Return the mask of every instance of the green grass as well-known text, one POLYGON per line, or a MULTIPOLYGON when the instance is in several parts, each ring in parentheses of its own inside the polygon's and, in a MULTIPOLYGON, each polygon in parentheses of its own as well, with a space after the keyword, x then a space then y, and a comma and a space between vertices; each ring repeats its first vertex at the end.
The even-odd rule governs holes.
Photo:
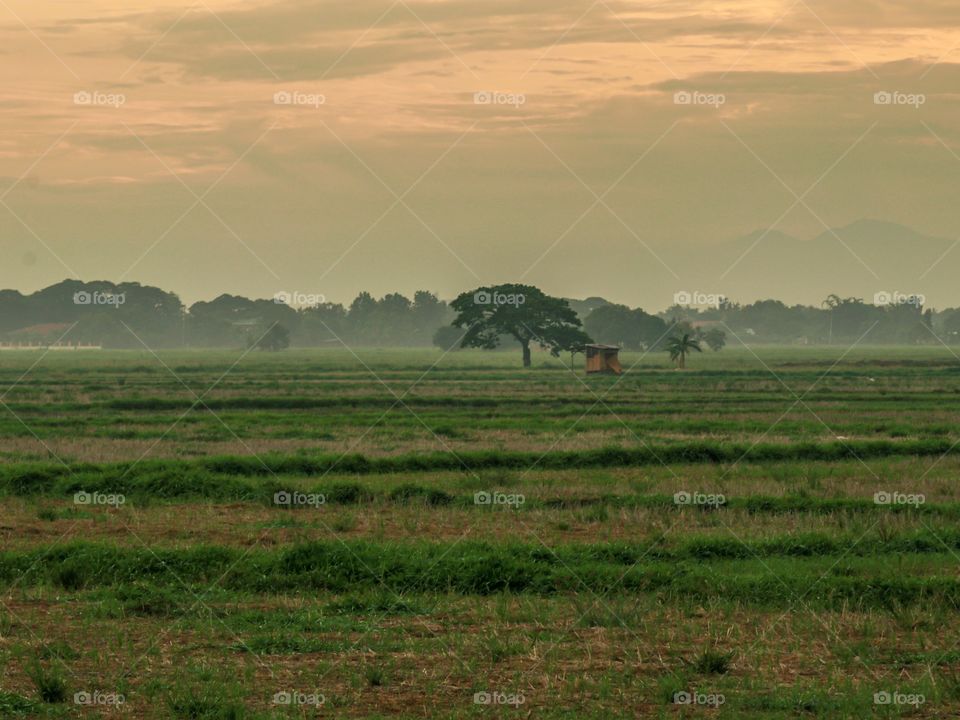
MULTIPOLYGON (((742 445, 713 443, 683 444, 631 448, 609 447, 594 450, 541 453, 496 452, 436 453, 377 458, 354 455, 322 457, 287 457, 274 455, 219 457, 190 460, 154 460, 137 463, 79 463, 73 466, 13 463, 0 469, 0 492, 21 496, 44 495, 71 495, 83 491, 158 498, 206 497, 216 499, 254 499, 266 497, 284 488, 281 478, 325 476, 335 469, 340 474, 388 474, 449 471, 472 473, 490 470, 557 470, 707 464, 713 465, 838 462, 904 457, 931 457, 937 459, 950 455, 960 455, 960 444, 930 440, 893 442, 885 441, 742 445), (251 478, 272 478, 275 484, 265 486, 246 482, 251 478)), ((330 499, 335 502, 359 502, 370 496, 357 485, 340 485, 329 488, 330 499)), ((445 500, 432 490, 415 491, 412 486, 405 493, 398 490, 395 498, 406 499, 420 491, 436 504, 445 500)))
POLYGON ((218 581, 225 590, 296 594, 320 591, 347 593, 363 589, 401 595, 409 591, 485 595, 506 592, 546 596, 586 591, 597 594, 652 593, 664 599, 681 597, 729 601, 760 607, 790 607, 798 596, 809 606, 832 609, 844 607, 889 609, 922 603, 947 608, 960 607, 960 581, 950 575, 956 558, 933 536, 861 543, 819 537, 793 538, 761 542, 743 547, 738 541, 686 540, 673 549, 659 550, 646 545, 596 543, 548 548, 535 544, 464 541, 454 546, 428 542, 384 544, 362 541, 332 541, 307 543, 279 551, 244 551, 212 547, 146 550, 77 543, 37 551, 0 553, 0 582, 48 585, 70 591, 115 585, 124 610, 132 614, 171 615, 181 604, 192 605, 191 597, 205 585, 218 581))
POLYGON ((578 720, 621 716, 751 718, 954 717, 960 715, 960 491, 954 479, 960 466, 960 363, 946 348, 732 348, 696 356, 687 372, 672 371, 664 354, 623 353, 624 377, 593 377, 564 367, 569 358, 535 357, 533 370, 522 370, 517 353, 358 350, 293 350, 285 353, 187 352, 119 352, 60 354, 0 354, 5 413, 0 418, 0 590, 1 717, 74 718, 101 713, 70 702, 79 689, 124 692, 129 717, 258 720, 303 717, 478 718, 509 715, 578 720), (320 508, 276 507, 273 494, 283 490, 324 495, 320 508), (323 693, 324 708, 274 706, 276 692, 323 693), (475 705, 473 694, 490 691, 525 694, 519 708, 475 705), (677 506, 677 491, 724 494, 720 507, 677 506), (875 705, 874 692, 925 694, 921 707, 875 705), (78 491, 125 495, 118 508, 73 504, 78 491), (920 506, 874 504, 878 490, 925 494, 920 506), (477 491, 524 495, 519 507, 475 504, 477 491), (675 704, 678 691, 725 697, 717 708, 675 704))
POLYGON ((41 711, 38 703, 30 699, 14 693, 0 691, 0 712, 5 717, 34 717, 41 711))

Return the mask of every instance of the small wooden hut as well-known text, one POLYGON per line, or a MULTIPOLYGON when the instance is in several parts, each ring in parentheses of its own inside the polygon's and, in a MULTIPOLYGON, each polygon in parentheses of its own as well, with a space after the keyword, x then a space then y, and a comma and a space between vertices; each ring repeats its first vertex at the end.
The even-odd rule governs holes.
POLYGON ((586 370, 587 374, 596 373, 610 373, 618 375, 622 374, 623 370, 620 364, 618 355, 620 348, 616 346, 595 344, 589 344, 585 346, 586 366, 586 370))

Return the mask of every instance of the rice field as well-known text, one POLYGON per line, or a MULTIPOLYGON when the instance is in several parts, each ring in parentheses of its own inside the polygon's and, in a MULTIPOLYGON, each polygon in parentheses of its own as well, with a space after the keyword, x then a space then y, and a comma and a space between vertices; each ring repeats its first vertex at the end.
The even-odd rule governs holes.
POLYGON ((686 371, 672 370, 665 355, 624 354, 625 376, 584 376, 581 358, 537 356, 527 372, 513 353, 370 350, 293 350, 282 353, 180 352, 0 353, 0 718, 500 718, 940 718, 960 716, 960 427, 960 361, 948 348, 734 348, 693 357, 686 371))

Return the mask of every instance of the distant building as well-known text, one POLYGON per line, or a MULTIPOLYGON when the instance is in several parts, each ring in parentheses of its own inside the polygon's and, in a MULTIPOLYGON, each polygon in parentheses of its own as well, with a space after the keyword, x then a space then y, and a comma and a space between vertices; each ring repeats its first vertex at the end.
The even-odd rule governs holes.
POLYGON ((72 342, 63 339, 73 325, 67 323, 44 323, 23 328, 7 333, 9 341, 0 343, 0 349, 5 351, 14 350, 102 350, 102 345, 83 344, 72 342))
POLYGON ((586 364, 586 371, 588 374, 597 373, 609 373, 619 375, 623 372, 618 356, 620 348, 616 346, 595 344, 589 344, 585 346, 586 364))
POLYGON ((71 323, 45 323, 30 326, 11 331, 7 335, 12 339, 16 341, 55 341, 62 337, 71 327, 71 323))

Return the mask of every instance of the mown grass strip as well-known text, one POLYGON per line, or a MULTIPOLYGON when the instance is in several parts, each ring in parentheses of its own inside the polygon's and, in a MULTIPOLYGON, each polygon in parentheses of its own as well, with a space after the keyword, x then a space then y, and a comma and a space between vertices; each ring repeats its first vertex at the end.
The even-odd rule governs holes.
POLYGON ((318 476, 333 471, 352 475, 436 471, 472 471, 490 469, 526 470, 530 468, 567 470, 608 467, 639 467, 653 465, 750 462, 785 462, 863 460, 899 456, 937 456, 960 453, 960 445, 944 439, 919 440, 768 444, 697 442, 627 448, 618 446, 578 451, 558 451, 546 453, 495 450, 454 453, 429 453, 371 457, 358 454, 302 456, 267 454, 260 456, 219 456, 190 459, 149 460, 138 463, 77 463, 69 467, 48 463, 18 463, 5 466, 0 471, 0 484, 8 487, 31 482, 39 474, 49 478, 78 473, 100 473, 106 476, 138 476, 198 468, 235 477, 251 477, 271 475, 318 476))
MULTIPOLYGON (((401 505, 416 504, 479 512, 491 511, 490 505, 478 504, 473 493, 450 493, 437 486, 404 483, 386 490, 355 482, 329 481, 311 485, 298 481, 284 482, 284 478, 242 477, 212 472, 196 467, 178 467, 168 470, 147 468, 126 474, 83 469, 71 473, 61 466, 45 466, 12 472, 10 468, 0 471, 0 494, 31 498, 71 498, 80 492, 123 495, 126 501, 135 503, 200 501, 217 502, 248 502, 274 505, 277 493, 294 491, 323 496, 326 505, 391 504, 401 505)), ((678 506, 672 494, 602 494, 586 496, 540 497, 526 495, 522 504, 509 507, 521 512, 594 508, 625 509, 653 509, 678 512, 725 512, 739 510, 760 514, 912 514, 956 520, 960 518, 960 502, 877 505, 872 498, 840 497, 818 497, 806 495, 728 497, 721 506, 678 506)), ((295 508, 277 506, 278 510, 299 511, 295 508)))
MULTIPOLYGON (((397 406, 396 397, 388 393, 380 395, 256 395, 204 398, 201 404, 191 395, 174 396, 118 397, 90 401, 32 402, 23 397, 7 402, 8 407, 16 413, 55 414, 70 412, 155 412, 178 413, 192 409, 196 412, 240 410, 271 410, 282 411, 368 408, 373 411, 397 406)), ((720 396, 713 385, 704 383, 699 389, 646 388, 642 394, 630 393, 605 398, 605 404, 612 408, 625 411, 640 409, 651 414, 672 414, 680 406, 695 406, 699 408, 747 407, 775 405, 793 397, 787 388, 726 390, 720 396)), ((525 408, 564 407, 584 410, 592 404, 592 395, 548 393, 543 389, 518 388, 512 392, 490 395, 461 394, 415 395, 404 398, 404 405, 412 408, 493 409, 516 410, 525 408)), ((942 409, 960 404, 960 393, 938 391, 893 392, 874 390, 868 392, 824 390, 805 395, 805 401, 812 403, 865 405, 874 410, 898 410, 908 405, 910 409, 942 409)), ((398 394, 405 389, 398 385, 398 394)))
POLYGON ((685 560, 646 557, 642 547, 602 545, 559 546, 551 550, 535 544, 464 542, 453 547, 440 543, 388 543, 324 541, 300 545, 275 552, 216 547, 147 550, 83 543, 18 552, 0 553, 0 583, 51 584, 71 591, 138 582, 177 588, 181 582, 201 587, 218 581, 225 590, 270 594, 320 591, 347 592, 385 587, 394 592, 438 592, 478 595, 506 592, 546 595, 580 592, 655 593, 663 596, 706 601, 721 599, 752 605, 783 607, 794 597, 803 596, 805 604, 820 607, 882 608, 891 610, 918 603, 950 609, 960 608, 960 581, 945 571, 955 562, 949 552, 930 558, 944 566, 944 572, 911 577, 902 571, 892 572, 883 558, 844 558, 842 572, 833 572, 838 562, 832 557, 791 557, 768 564, 755 560, 685 560))

